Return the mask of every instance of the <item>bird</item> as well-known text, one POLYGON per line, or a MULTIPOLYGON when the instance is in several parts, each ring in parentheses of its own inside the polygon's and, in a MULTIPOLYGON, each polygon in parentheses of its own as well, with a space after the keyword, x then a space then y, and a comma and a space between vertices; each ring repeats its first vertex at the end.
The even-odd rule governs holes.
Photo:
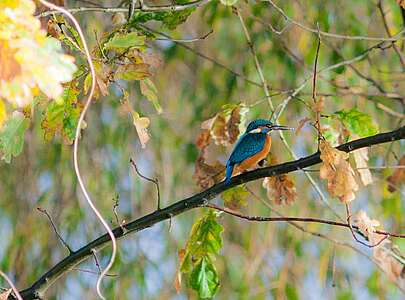
POLYGON ((238 139, 226 164, 226 171, 225 184, 228 185, 233 174, 237 174, 247 170, 255 166, 266 158, 270 150, 272 142, 270 134, 273 130, 292 130, 294 129, 286 126, 273 124, 271 121, 264 119, 256 119, 249 123, 244 134, 238 139))

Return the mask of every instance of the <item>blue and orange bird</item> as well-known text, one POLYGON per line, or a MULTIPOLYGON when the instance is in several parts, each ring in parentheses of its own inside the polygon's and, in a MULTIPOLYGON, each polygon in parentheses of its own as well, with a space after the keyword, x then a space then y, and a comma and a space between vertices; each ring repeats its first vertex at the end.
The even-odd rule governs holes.
POLYGON ((270 134, 272 130, 292 130, 294 129, 286 126, 273 124, 271 121, 263 119, 257 119, 249 123, 245 132, 238 140, 226 164, 226 174, 225 183, 228 185, 233 174, 237 174, 256 166, 260 162, 265 159, 270 151, 272 141, 270 134))

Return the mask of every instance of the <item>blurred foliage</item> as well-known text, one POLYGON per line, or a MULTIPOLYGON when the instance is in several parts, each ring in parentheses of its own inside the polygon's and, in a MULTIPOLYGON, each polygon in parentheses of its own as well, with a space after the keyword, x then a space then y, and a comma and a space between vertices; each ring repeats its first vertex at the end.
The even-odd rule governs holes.
MULTIPOLYGON (((278 123, 301 128, 294 134, 285 134, 284 139, 299 158, 318 151, 318 137, 313 125, 318 110, 324 138, 333 145, 352 139, 392 130, 403 125, 405 90, 404 41, 383 42, 347 36, 382 37, 394 36, 404 28, 404 12, 395 0, 382 1, 384 17, 374 1, 272 1, 287 15, 302 26, 287 21, 269 1, 215 1, 201 7, 161 12, 136 12, 127 24, 123 15, 89 11, 76 14, 88 40, 96 70, 96 94, 82 129, 79 155, 82 172, 91 195, 112 226, 118 226, 112 207, 119 195, 118 217, 127 222, 156 210, 156 187, 133 173, 128 162, 131 156, 144 175, 159 178, 162 205, 167 206, 223 179, 223 166, 238 136, 244 131, 248 120, 271 117, 272 113, 241 24, 231 5, 236 5, 243 16, 277 112, 286 104, 278 123), (321 109, 312 99, 312 77, 318 39, 317 25, 321 31, 343 35, 337 38, 322 34, 318 63, 317 100, 323 104, 321 109), (303 84, 298 94, 292 92, 303 84)), ((0 2, 0 149, 2 157, 0 174, 0 269, 7 272, 21 289, 27 287, 67 255, 46 218, 35 209, 40 206, 49 212, 64 239, 76 250, 104 232, 85 202, 73 171, 72 159, 74 131, 91 83, 91 78, 76 29, 60 15, 43 18, 43 28, 34 16, 33 0, 9 1, 0 2)), ((227 215, 196 209, 171 219, 171 224, 161 223, 130 236, 119 243, 119 253, 111 273, 120 275, 103 281, 107 299, 195 299, 199 298, 234 299, 402 299, 403 267, 404 240, 390 238, 382 253, 355 243, 350 233, 341 228, 316 224, 246 222, 227 215), (186 277, 180 290, 179 275, 186 277)), ((314 168, 310 173, 326 197, 327 207, 302 171, 228 190, 215 201, 249 215, 280 215, 338 220, 337 215, 345 221, 345 207, 328 193, 329 186, 314 168)), ((404 170, 384 167, 403 166, 404 143, 400 141, 370 148, 365 164, 379 168, 372 170, 373 182, 365 187, 356 166, 345 156, 336 163, 337 168, 349 174, 351 187, 357 182, 358 190, 353 192, 352 212, 367 211, 358 221, 366 228, 377 220, 387 231, 400 232, 405 226, 404 170)), ((88 260, 57 282, 45 295, 51 299, 96 299, 94 290, 98 270, 93 260, 88 260)), ((268 163, 294 160, 276 134, 268 163)), ((66 7, 92 6, 86 1, 65 0, 66 7)), ((109 247, 97 254, 101 264, 106 265, 109 247)), ((168 1, 144 1, 150 6, 173 4, 168 1)), ((336 169, 325 177, 336 187, 336 169)), ((117 1, 99 1, 100 7, 117 6, 117 1)), ((174 1, 178 6, 190 1, 174 1)))

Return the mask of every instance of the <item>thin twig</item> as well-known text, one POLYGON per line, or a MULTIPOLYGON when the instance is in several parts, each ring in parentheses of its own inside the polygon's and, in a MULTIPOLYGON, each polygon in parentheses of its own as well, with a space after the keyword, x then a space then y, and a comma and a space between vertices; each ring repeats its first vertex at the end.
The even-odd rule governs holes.
MULTIPOLYGON (((235 76, 253 85, 260 87, 262 86, 261 84, 248 78, 244 75, 237 72, 228 67, 222 63, 198 51, 186 44, 173 40, 176 44, 185 49, 206 60, 221 68, 222 68, 235 76)), ((136 24, 140 27, 152 33, 171 39, 172 38, 168 35, 164 33, 155 30, 143 24, 136 24)))
MULTIPOLYGON (((92 274, 99 275, 100 273, 100 271, 98 272, 90 270, 79 268, 73 268, 72 270, 80 272, 92 274)), ((106 277, 118 277, 118 274, 106 274, 106 277)))
POLYGON ((112 253, 108 264, 104 270, 101 273, 97 281, 96 287, 98 296, 102 299, 105 299, 101 291, 101 282, 104 276, 108 273, 114 262, 117 250, 116 240, 113 233, 108 224, 96 207, 92 201, 88 193, 80 173, 78 158, 78 152, 79 138, 83 121, 90 104, 95 90, 96 80, 95 70, 85 37, 78 22, 70 12, 63 8, 53 4, 45 0, 38 0, 45 6, 66 15, 74 25, 82 41, 83 46, 89 66, 92 77, 91 89, 83 109, 79 117, 75 134, 73 154, 74 166, 78 182, 86 200, 91 208, 106 230, 112 241, 112 253))
POLYGON ((377 107, 378 108, 384 111, 389 114, 394 116, 400 119, 405 119, 405 114, 400 113, 396 111, 395 111, 381 103, 377 103, 376 105, 377 107))
POLYGON ((312 94, 312 98, 315 105, 314 106, 316 109, 315 124, 316 130, 317 128, 317 132, 318 152, 319 150, 322 132, 321 134, 320 116, 321 112, 320 113, 320 108, 317 104, 317 92, 316 88, 317 74, 317 67, 320 49, 321 41, 321 39, 319 25, 317 22, 318 36, 316 54, 314 64, 313 79, 312 94))
POLYGON ((336 250, 334 246, 333 250, 332 263, 332 287, 336 287, 336 250))
POLYGON ((372 248, 377 246, 381 244, 384 240, 390 236, 390 234, 388 233, 378 242, 375 244, 371 245, 362 241, 357 238, 353 230, 353 228, 355 228, 356 227, 351 224, 351 218, 352 216, 350 210, 350 205, 349 203, 345 203, 347 216, 347 224, 350 230, 353 237, 356 241, 357 242, 367 247, 372 248))
MULTIPOLYGON (((385 30, 386 31, 389 38, 393 37, 392 36, 389 27, 385 12, 384 13, 383 5, 381 0, 379 0, 377 4, 377 6, 381 15, 383 23, 385 30)), ((393 44, 394 51, 397 53, 399 59, 402 66, 402 70, 405 70, 405 58, 401 52, 401 51, 397 45, 395 44, 393 44)))
POLYGON ((51 216, 47 211, 47 210, 40 207, 37 207, 37 210, 46 215, 46 216, 51 224, 52 227, 59 240, 66 249, 68 250, 69 254, 75 253, 65 241, 62 237, 58 231, 56 226, 51 216))
MULTIPOLYGON (((211 208, 234 216, 243 219, 250 221, 257 222, 296 222, 315 223, 326 224, 334 226, 344 227, 354 229, 358 229, 358 227, 354 225, 350 225, 346 223, 322 219, 315 218, 295 217, 275 217, 255 216, 251 216, 242 214, 238 212, 225 207, 221 207, 214 204, 208 204, 204 206, 210 208, 211 208)), ((375 233, 386 236, 386 237, 390 236, 402 238, 405 238, 405 234, 390 233, 390 232, 380 230, 376 230, 375 233)), ((366 246, 370 247, 370 245, 364 244, 366 246)))
POLYGON ((239 9, 235 7, 236 8, 234 8, 238 16, 246 39, 254 60, 255 66, 261 82, 266 97, 271 111, 273 114, 274 110, 274 107, 272 102, 268 85, 265 78, 257 55, 256 50, 252 42, 249 32, 247 28, 244 20, 239 9))
POLYGON ((210 35, 214 32, 212 28, 211 30, 202 36, 201 37, 185 39, 176 39, 171 37, 169 38, 158 38, 155 40, 162 40, 174 42, 183 43, 191 43, 204 40, 210 35))
POLYGON ((99 275, 100 274, 102 270, 101 269, 97 255, 97 253, 96 249, 91 249, 92 254, 95 262, 95 264, 99 271, 99 275))
MULTIPOLYGON (((181 11, 187 9, 200 7, 207 4, 212 0, 200 0, 198 1, 194 1, 183 4, 171 5, 150 6, 143 4, 143 1, 139 1, 142 3, 140 7, 134 9, 134 11, 147 12, 166 12, 181 11)), ((73 14, 80 12, 87 12, 91 11, 96 12, 112 13, 116 13, 120 12, 124 13, 128 12, 128 8, 116 7, 79 7, 77 8, 67 8, 66 10, 73 14)), ((54 10, 46 11, 35 16, 38 17, 45 17, 52 14, 58 14, 63 13, 55 8, 51 8, 54 10)))
MULTIPOLYGON (((388 42, 393 42, 397 41, 402 40, 405 38, 403 37, 396 38, 390 37, 391 38, 380 37, 358 36, 343 35, 321 31, 320 30, 319 34, 326 37, 334 38, 338 39, 355 40, 373 41, 388 42)), ((279 7, 271 0, 265 0, 265 1, 270 3, 284 18, 287 21, 307 31, 311 32, 315 34, 318 34, 318 30, 304 25, 297 21, 291 18, 279 7)), ((404 30, 400 31, 404 33, 404 30)))
POLYGON ((135 171, 138 175, 139 176, 144 179, 155 184, 157 192, 157 210, 160 210, 161 208, 160 203, 161 205, 160 193, 160 189, 159 185, 158 178, 154 178, 154 179, 144 176, 138 169, 137 166, 132 158, 130 158, 130 162, 133 167, 135 171))
POLYGON ((118 212, 117 210, 119 206, 119 196, 117 193, 117 196, 114 202, 113 209, 113 213, 116 219, 116 223, 120 226, 124 234, 127 231, 123 225, 125 224, 125 220, 122 221, 122 223, 119 219, 118 212))

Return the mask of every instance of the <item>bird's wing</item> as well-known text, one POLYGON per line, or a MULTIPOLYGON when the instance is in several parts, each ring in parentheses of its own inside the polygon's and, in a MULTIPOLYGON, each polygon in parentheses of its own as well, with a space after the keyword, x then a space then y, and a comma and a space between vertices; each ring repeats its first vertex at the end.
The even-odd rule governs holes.
POLYGON ((263 150, 264 145, 266 140, 266 135, 262 134, 246 134, 241 137, 233 150, 229 159, 229 164, 236 164, 240 163, 246 159, 263 150))

